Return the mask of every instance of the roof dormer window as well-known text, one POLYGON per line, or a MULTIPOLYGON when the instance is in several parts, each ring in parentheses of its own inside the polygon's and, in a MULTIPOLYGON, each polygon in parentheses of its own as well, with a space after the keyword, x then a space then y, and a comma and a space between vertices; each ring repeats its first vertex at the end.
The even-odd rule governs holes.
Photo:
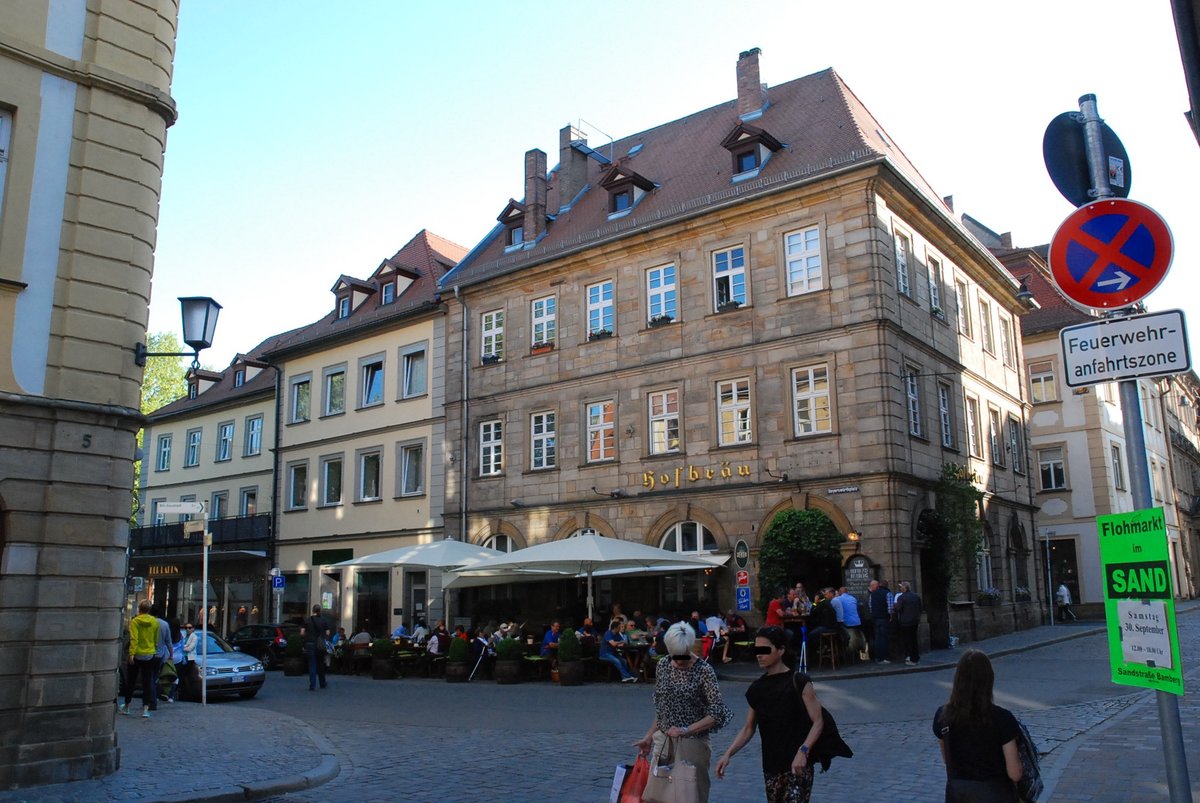
POLYGON ((188 383, 188 399, 194 399, 197 397, 198 389, 198 383, 193 381, 188 383))
POLYGON ((520 249, 525 246, 525 221, 526 205, 511 199, 497 219, 505 227, 504 240, 506 252, 520 249))
POLYGON ((245 379, 245 369, 237 369, 234 374, 233 384, 235 388, 244 385, 245 379))
POLYGON ((395 282, 388 282, 382 286, 381 303, 387 305, 393 303, 396 297, 396 286, 395 282))
POLYGON ((338 298, 337 317, 340 319, 348 318, 351 310, 351 301, 349 296, 343 296, 338 298))
POLYGON ((608 210, 610 219, 628 214, 641 200, 645 195, 657 187, 656 183, 625 167, 623 163, 618 163, 608 170, 599 182, 599 186, 608 192, 608 210))
POLYGON ((524 229, 523 225, 516 225, 508 227, 507 232, 506 247, 518 247, 524 244, 524 229))
POLYGON ((633 202, 631 189, 624 189, 624 190, 613 192, 611 196, 610 212, 622 212, 632 208, 633 202))
POLYGON ((756 177, 769 160, 772 154, 784 146, 766 131, 741 121, 720 144, 732 154, 732 181, 737 182, 756 177))

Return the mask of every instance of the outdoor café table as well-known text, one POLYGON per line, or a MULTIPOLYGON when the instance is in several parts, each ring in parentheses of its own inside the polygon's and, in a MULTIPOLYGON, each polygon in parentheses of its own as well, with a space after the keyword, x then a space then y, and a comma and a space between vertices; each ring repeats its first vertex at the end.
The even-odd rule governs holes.
POLYGON ((641 675, 645 677, 643 669, 644 669, 645 658, 650 648, 650 644, 647 640, 637 642, 627 642, 616 648, 618 653, 624 656, 629 664, 632 672, 636 675, 641 675))

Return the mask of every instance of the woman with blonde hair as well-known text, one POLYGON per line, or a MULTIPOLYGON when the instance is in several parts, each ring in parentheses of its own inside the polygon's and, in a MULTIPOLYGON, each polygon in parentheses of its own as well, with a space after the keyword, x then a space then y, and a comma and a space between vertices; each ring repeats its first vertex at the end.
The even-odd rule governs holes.
POLYGON ((668 628, 663 638, 668 653, 658 662, 654 694, 655 718, 645 736, 635 744, 641 754, 660 753, 669 738, 675 745, 674 759, 695 765, 698 788, 698 800, 707 802, 710 782, 708 772, 711 759, 710 736, 728 723, 733 714, 723 701, 716 674, 711 665, 700 660, 692 651, 696 638, 694 631, 687 623, 679 622, 668 628))
POLYGON ((1015 785, 1022 777, 1023 771, 1016 744, 1020 731, 1018 722, 1011 712, 993 703, 994 671, 986 653, 970 648, 959 658, 948 702, 937 709, 933 722, 933 731, 939 742, 947 773, 945 799, 947 803, 1016 803, 1018 797, 1015 785))

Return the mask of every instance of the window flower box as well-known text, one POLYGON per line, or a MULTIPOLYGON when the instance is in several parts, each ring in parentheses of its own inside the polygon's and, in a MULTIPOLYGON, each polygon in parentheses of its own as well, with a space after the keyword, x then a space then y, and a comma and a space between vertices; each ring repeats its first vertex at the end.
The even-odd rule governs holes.
POLYGON ((588 338, 589 341, 595 341, 613 337, 613 332, 608 329, 599 329, 589 333, 588 338))
POLYGON ((931 309, 931 315, 940 319, 945 319, 945 314, 942 308, 934 305, 931 309))
POLYGON ((981 606, 994 606, 1000 603, 1002 596, 1002 592, 997 588, 992 587, 979 590, 976 599, 976 603, 981 606))
POLYGON ((648 324, 649 328, 654 328, 667 325, 673 322, 674 318, 670 315, 663 314, 654 316, 649 319, 648 324))
POLYGON ((501 360, 500 355, 492 353, 483 355, 481 359, 482 364, 487 365, 498 363, 501 360))
POLYGON ((545 354, 550 352, 555 348, 555 344, 552 342, 541 341, 543 342, 536 342, 531 345, 530 353, 533 355, 545 354))
POLYGON ((717 309, 718 312, 726 312, 738 309, 741 306, 742 302, 731 299, 718 304, 717 309))

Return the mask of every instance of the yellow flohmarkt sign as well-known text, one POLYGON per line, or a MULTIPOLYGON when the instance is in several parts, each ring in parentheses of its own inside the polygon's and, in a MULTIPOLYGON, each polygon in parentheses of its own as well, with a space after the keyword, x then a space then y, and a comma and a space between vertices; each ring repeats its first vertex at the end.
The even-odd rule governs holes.
POLYGON ((1175 616, 1167 534, 1163 508, 1155 508, 1129 513, 1098 517, 1097 522, 1104 581, 1105 606, 1113 682, 1183 695, 1184 691, 1175 616))

